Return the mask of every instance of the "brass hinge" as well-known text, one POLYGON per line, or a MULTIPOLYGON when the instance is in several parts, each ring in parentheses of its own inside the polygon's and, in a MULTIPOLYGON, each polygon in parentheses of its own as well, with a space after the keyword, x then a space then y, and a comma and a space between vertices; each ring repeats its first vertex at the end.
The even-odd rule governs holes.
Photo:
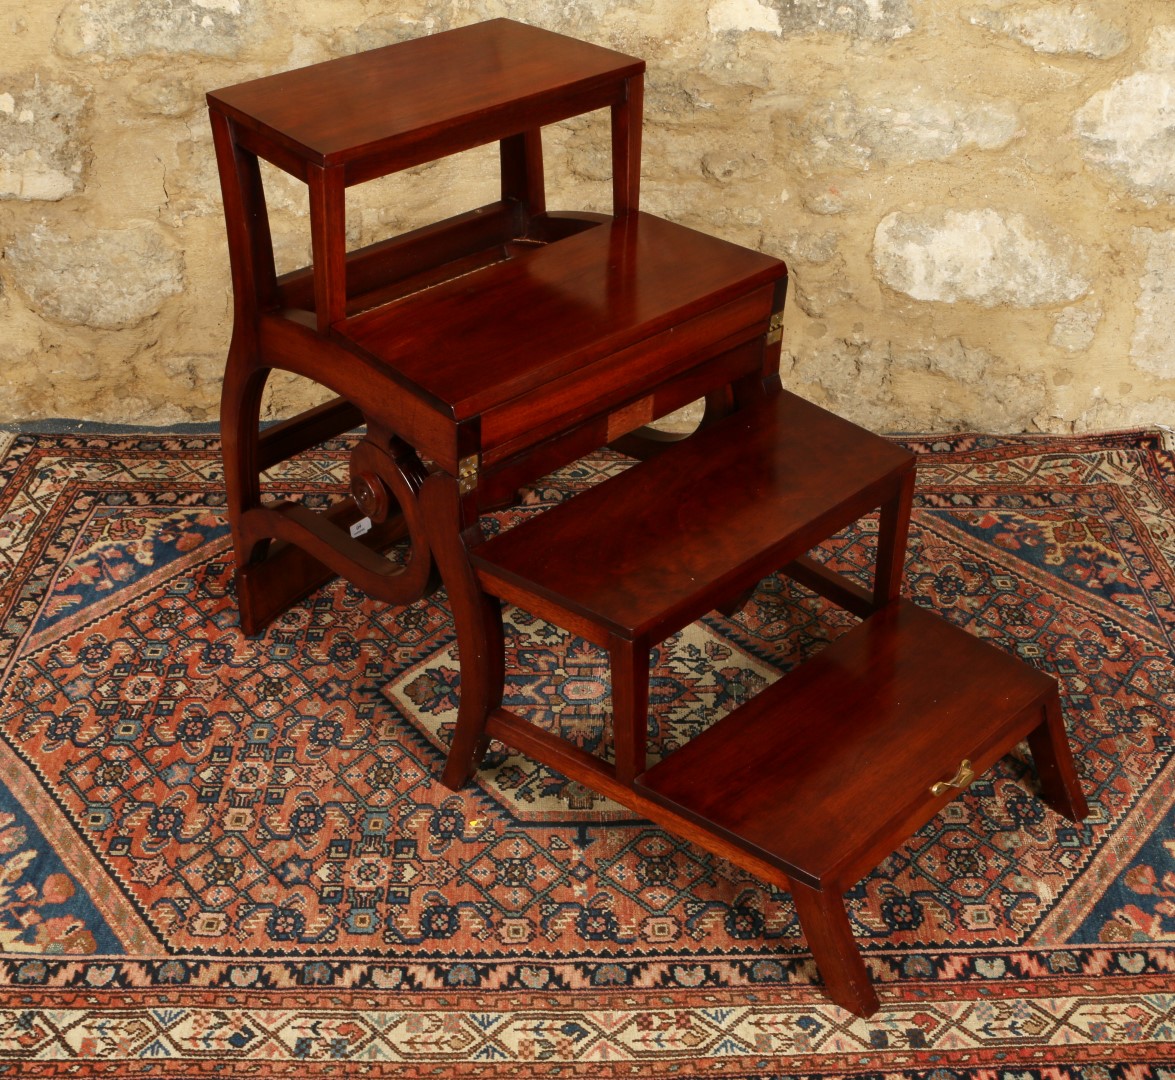
POLYGON ((782 329, 784 313, 780 310, 772 314, 769 325, 766 341, 768 345, 776 344, 782 340, 782 329))
POLYGON ((459 491, 462 495, 467 494, 477 487, 479 480, 479 460, 478 455, 474 454, 461 459, 458 464, 458 475, 457 475, 459 491))

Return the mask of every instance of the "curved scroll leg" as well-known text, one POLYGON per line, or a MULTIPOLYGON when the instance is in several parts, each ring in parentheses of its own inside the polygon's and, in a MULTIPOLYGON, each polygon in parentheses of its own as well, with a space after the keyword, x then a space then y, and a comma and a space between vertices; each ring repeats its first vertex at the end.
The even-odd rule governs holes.
POLYGON ((468 549, 483 539, 477 517, 477 492, 462 494, 454 477, 437 471, 425 480, 419 496, 429 541, 448 597, 456 628, 460 667, 460 694, 458 718, 441 782, 454 791, 466 785, 484 754, 488 741, 485 730, 488 713, 501 705, 504 682, 504 648, 500 601, 483 593, 468 557, 468 549))
MULTIPOLYGON (((427 472, 413 449, 397 437, 373 427, 351 455, 352 495, 320 514, 295 501, 261 504, 258 479, 260 467, 281 461, 329 436, 337 424, 351 421, 351 408, 344 402, 312 410, 286 422, 278 445, 270 435, 257 436, 255 414, 239 403, 258 405, 243 392, 228 400, 228 412, 235 408, 242 414, 232 418, 235 437, 226 447, 234 519, 238 601, 243 631, 256 634, 290 606, 339 574, 373 598, 394 605, 411 604, 438 586, 417 498, 427 472), (390 561, 380 551, 405 536, 410 540, 407 558, 401 562, 390 561), (349 528, 366 515, 366 533, 349 528), (235 485, 243 494, 232 494, 235 485)), ((258 399, 265 379, 248 384, 258 399)))
POLYGON ((251 591, 242 581, 246 568, 265 553, 269 540, 251 537, 246 521, 248 513, 261 506, 258 455, 258 434, 262 397, 270 369, 255 364, 251 345, 239 331, 234 331, 222 385, 220 420, 228 515, 232 536, 242 631, 249 635, 259 632, 265 622, 259 623, 250 601, 251 591))
POLYGON ((402 439, 378 428, 369 422, 367 435, 353 450, 351 458, 351 495, 358 509, 381 533, 390 534, 392 530, 408 537, 409 547, 406 559, 397 570, 380 564, 378 580, 357 579, 344 570, 344 575, 377 598, 393 604, 408 604, 435 591, 439 584, 419 501, 419 494, 428 473, 415 450, 402 439))

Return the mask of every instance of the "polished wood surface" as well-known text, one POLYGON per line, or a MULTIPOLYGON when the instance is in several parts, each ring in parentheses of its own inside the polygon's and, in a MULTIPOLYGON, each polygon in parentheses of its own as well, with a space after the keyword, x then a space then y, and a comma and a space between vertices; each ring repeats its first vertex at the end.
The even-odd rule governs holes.
MULTIPOLYGON (((954 776, 962 760, 969 759, 977 776, 1045 721, 1044 706, 1057 693, 1055 680, 908 601, 899 601, 879 611, 637 779, 638 789, 704 822, 808 885, 851 884, 935 815, 959 790, 932 795, 931 786, 954 776)), ((1068 817, 1083 817, 1085 808, 1068 806, 1068 817)))
MULTIPOLYGON (((687 321, 747 298, 715 333, 763 334, 772 311, 774 286, 783 271, 780 261, 646 214, 633 213, 343 321, 333 331, 342 344, 354 346, 420 391, 420 396, 459 421, 484 413, 536 387, 549 387, 557 380, 671 330, 680 338, 687 321)), ((666 349, 666 366, 673 364, 680 348, 666 349)), ((611 369, 606 376, 613 382, 623 377, 611 369)))
POLYGON ((348 172, 348 183, 368 178, 372 168, 386 173, 549 124, 620 100, 627 80, 643 74, 645 61, 569 37, 505 19, 497 19, 218 89, 208 94, 211 105, 260 138, 252 144, 255 151, 281 158, 275 163, 301 173, 279 149, 309 165, 360 164, 348 172))
POLYGON ((772 378, 780 349, 763 343, 767 321, 782 304, 784 268, 778 261, 638 214, 644 61, 533 27, 500 19, 217 90, 207 95, 225 208, 234 291, 234 327, 222 396, 224 460, 243 626, 252 634, 336 572, 389 603, 409 603, 435 586, 428 540, 414 507, 422 489, 422 455, 478 493, 479 505, 496 504, 524 482, 656 417, 738 381, 772 378), (346 187, 414 164, 494 141, 499 143, 500 199, 484 207, 351 252, 346 249, 346 187), (346 530, 369 513, 353 499, 322 515, 261 500, 261 471, 359 422, 366 424, 368 473, 355 488, 385 517, 357 542, 346 530), (541 127, 555 120, 604 106, 611 112, 614 215, 547 211, 541 127), (313 264, 276 276, 260 157, 307 183, 313 264), (302 375, 336 391, 338 402, 287 421, 272 435, 257 431, 264 388, 274 368, 302 375), (381 561, 378 548, 406 534, 413 552, 408 568, 381 561), (540 360, 525 344, 541 340, 549 347, 540 360))
POLYGON ((664 453, 487 542, 472 553, 486 589, 546 616, 577 618, 576 629, 601 645, 609 635, 658 641, 804 553, 819 542, 896 495, 915 462, 911 453, 787 392, 780 392, 723 419, 664 453))
POLYGON ((897 596, 914 476, 912 455, 782 391, 753 403, 657 456, 470 550, 480 587, 608 648, 612 667, 612 763, 564 743, 488 697, 485 730, 464 732, 465 740, 493 736, 792 892, 803 932, 833 1000, 860 1016, 874 1013, 880 1004, 853 936, 842 894, 1024 737, 1037 760, 1043 797, 1061 814, 1079 821, 1087 811, 1065 736, 1055 680, 897 596), (649 647, 706 610, 736 598, 773 564, 864 614, 866 620, 650 770, 645 768, 649 647), (799 553, 880 502, 881 508, 874 591, 860 590, 799 553))

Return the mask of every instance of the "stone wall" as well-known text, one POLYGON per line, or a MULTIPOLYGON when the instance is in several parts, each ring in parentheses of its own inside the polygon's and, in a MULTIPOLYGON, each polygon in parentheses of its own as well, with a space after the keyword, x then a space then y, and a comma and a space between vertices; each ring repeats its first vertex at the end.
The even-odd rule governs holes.
MULTIPOLYGON (((57 416, 160 424, 214 418, 231 308, 220 201, 202 92, 212 87, 503 14, 644 56, 648 62, 643 202, 645 209, 787 259, 793 272, 783 370, 786 384, 878 430, 1066 431, 1171 422, 1175 411, 1175 146, 1175 5, 1163 0, 510 0, 46 0, 37 4, 0 0, 0 422, 57 416)), ((494 198, 493 154, 476 152, 349 192, 348 227, 354 244, 364 243, 494 198)), ((593 115, 546 132, 552 207, 607 209, 610 190, 605 118, 593 115)), ((272 170, 266 175, 281 269, 302 264, 308 253, 304 189, 272 170)), ((313 389, 292 378, 274 383, 266 410, 282 415, 313 399, 313 389)))

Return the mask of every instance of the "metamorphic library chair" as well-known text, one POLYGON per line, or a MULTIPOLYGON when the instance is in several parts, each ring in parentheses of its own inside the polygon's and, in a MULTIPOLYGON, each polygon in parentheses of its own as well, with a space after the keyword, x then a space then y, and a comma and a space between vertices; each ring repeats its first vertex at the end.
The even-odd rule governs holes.
POLYGON ((460 709, 442 780, 454 789, 468 782, 493 737, 790 892, 805 937, 832 1001, 861 1016, 880 1007, 843 903, 843 893, 1023 738, 1029 740, 1045 801, 1073 821, 1087 814, 1063 727, 1056 681, 900 597, 915 469, 913 455, 782 389, 778 378, 786 272, 782 262, 639 211, 644 61, 502 18, 209 92, 236 308, 222 397, 223 450, 242 630, 252 635, 335 574, 389 605, 411 604, 444 583, 456 630, 461 666, 460 709), (851 630, 661 762, 645 760, 650 648, 712 609, 733 610, 763 576, 779 571, 861 618, 851 630), (611 660, 613 761, 596 757, 504 708, 503 601, 518 605, 605 648, 611 660), (494 142, 499 146, 500 198, 475 210, 351 252, 345 245, 347 188, 424 163, 494 142), (546 209, 541 128, 597 109, 609 111, 613 173, 611 215, 546 209), (490 540, 478 518, 528 483, 604 444, 621 445, 640 459, 631 469, 490 540), (326 513, 290 501, 262 501, 262 472, 360 424, 366 429, 351 454, 349 491, 326 513), (277 276, 259 159, 306 183, 313 263, 277 276), (827 537, 874 510, 880 514, 872 589, 835 573, 807 553, 827 537), (263 431, 258 428, 263 388, 273 368, 298 373, 334 391, 334 400, 263 431), (701 397, 707 401, 701 429, 676 443, 650 437, 647 423, 701 397))

